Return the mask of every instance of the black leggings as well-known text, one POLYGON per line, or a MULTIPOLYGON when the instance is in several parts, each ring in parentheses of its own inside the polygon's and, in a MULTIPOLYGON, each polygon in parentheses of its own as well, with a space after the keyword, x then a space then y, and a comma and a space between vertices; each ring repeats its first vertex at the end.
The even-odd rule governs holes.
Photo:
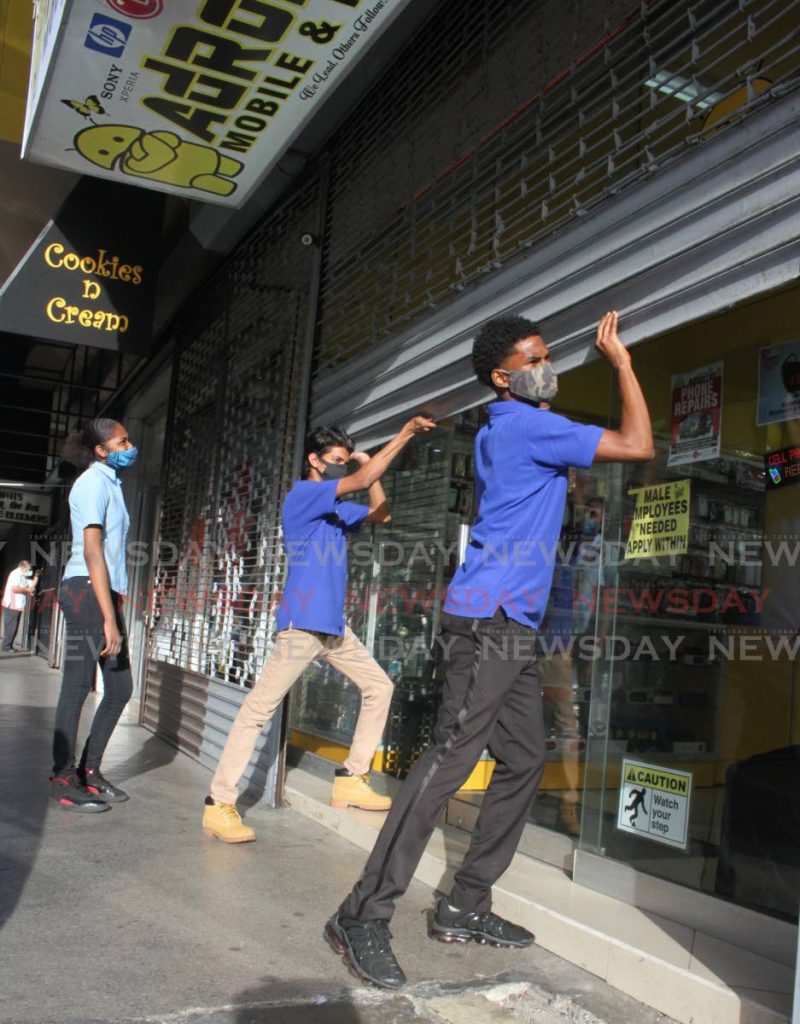
MULTIPOLYGON (((112 733, 132 693, 132 680, 126 639, 118 657, 100 657, 99 652, 104 646, 103 616, 88 577, 70 577, 62 582, 59 594, 59 601, 66 625, 63 680, 55 717, 55 728, 53 746, 53 775, 61 775, 75 770, 77 733, 81 712, 87 696, 92 688, 98 661, 103 674, 104 696, 96 712, 81 758, 81 767, 98 768, 112 733)), ((112 592, 120 633, 124 634, 119 595, 112 592)))

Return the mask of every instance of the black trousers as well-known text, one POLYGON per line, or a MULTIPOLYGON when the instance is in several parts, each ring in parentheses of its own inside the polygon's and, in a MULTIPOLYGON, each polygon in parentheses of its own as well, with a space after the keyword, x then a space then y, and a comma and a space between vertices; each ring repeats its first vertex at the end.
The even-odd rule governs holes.
POLYGON ((443 700, 438 716, 433 744, 423 753, 401 787, 358 883, 340 908, 341 917, 358 920, 391 919, 396 899, 406 890, 446 802, 465 782, 486 746, 497 762, 465 858, 455 877, 449 902, 460 909, 486 911, 491 907, 491 887, 511 863, 544 768, 545 748, 541 694, 534 649, 535 631, 508 619, 500 608, 491 619, 469 619, 443 614, 439 641, 446 666, 443 700))
MULTIPOLYGON (((132 679, 126 640, 119 655, 114 658, 98 656, 105 643, 102 613, 88 577, 72 577, 63 581, 59 593, 59 602, 65 619, 66 629, 62 686, 56 710, 53 749, 53 775, 62 775, 75 770, 77 733, 81 712, 87 696, 92 688, 98 663, 101 667, 104 685, 104 695, 96 711, 81 759, 81 767, 98 768, 112 733, 132 693, 132 679)), ((117 626, 124 637, 124 628, 118 595, 112 592, 117 614, 117 626)))
POLYGON ((3 648, 11 648, 18 629, 20 619, 22 615, 22 610, 14 610, 3 606, 3 635, 2 644, 3 648))

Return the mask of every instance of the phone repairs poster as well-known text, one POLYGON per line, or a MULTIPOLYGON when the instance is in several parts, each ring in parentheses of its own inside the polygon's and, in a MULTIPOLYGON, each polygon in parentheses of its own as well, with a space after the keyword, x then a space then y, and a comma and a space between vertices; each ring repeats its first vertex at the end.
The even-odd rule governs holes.
POLYGON ((671 432, 667 466, 674 466, 697 462, 718 457, 720 452, 723 363, 717 362, 671 378, 671 432))

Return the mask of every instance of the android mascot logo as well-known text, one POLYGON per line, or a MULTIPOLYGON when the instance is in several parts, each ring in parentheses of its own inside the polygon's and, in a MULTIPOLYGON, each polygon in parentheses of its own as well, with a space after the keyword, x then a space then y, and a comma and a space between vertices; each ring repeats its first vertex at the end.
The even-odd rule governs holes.
POLYGON ((97 166, 110 170, 117 168, 127 175, 222 196, 229 196, 237 189, 236 182, 229 180, 241 172, 244 165, 234 158, 220 154, 210 147, 186 141, 173 132, 160 130, 151 132, 129 125, 111 124, 88 127, 77 133, 74 139, 75 148, 84 158, 97 166))

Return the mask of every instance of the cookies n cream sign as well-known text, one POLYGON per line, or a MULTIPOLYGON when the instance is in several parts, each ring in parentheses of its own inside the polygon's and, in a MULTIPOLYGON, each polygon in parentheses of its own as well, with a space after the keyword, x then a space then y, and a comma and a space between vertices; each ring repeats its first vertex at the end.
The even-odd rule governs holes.
POLYGON ((410 0, 79 0, 53 11, 52 5, 42 5, 39 16, 58 23, 47 28, 55 43, 45 50, 47 67, 32 66, 23 157, 71 170, 195 199, 238 206, 284 154, 296 136, 410 0))

